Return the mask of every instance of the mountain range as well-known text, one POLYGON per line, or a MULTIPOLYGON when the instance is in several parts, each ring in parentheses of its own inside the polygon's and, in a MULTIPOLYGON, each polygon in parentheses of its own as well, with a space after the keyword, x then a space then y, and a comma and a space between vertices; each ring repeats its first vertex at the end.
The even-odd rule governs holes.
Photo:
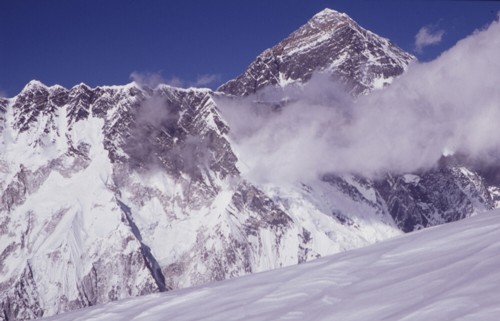
POLYGON ((150 88, 139 83, 91 88, 83 83, 68 89, 31 80, 16 97, 0 99, 0 320, 28 320, 135 296, 189 287, 311 261, 320 257, 365 246, 408 232, 458 220, 497 208, 500 202, 500 188, 495 167, 479 168, 460 155, 445 155, 431 168, 405 173, 395 171, 372 177, 350 172, 325 172, 299 180, 260 180, 248 174, 248 160, 235 133, 237 126, 225 111, 228 105, 243 103, 268 115, 283 113, 298 99, 294 94, 317 82, 344 92, 342 99, 354 100, 382 91, 407 70, 415 58, 384 38, 364 29, 345 14, 326 8, 277 45, 261 53, 242 75, 228 82, 215 91, 196 88, 177 88, 166 85, 150 88))

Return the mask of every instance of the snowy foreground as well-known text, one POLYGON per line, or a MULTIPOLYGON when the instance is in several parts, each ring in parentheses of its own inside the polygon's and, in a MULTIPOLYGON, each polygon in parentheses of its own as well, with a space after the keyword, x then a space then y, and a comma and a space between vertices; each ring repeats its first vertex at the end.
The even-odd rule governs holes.
POLYGON ((500 210, 487 214, 405 235, 364 248, 324 258, 305 264, 187 289, 123 300, 51 317, 45 320, 279 320, 500 320, 500 210))

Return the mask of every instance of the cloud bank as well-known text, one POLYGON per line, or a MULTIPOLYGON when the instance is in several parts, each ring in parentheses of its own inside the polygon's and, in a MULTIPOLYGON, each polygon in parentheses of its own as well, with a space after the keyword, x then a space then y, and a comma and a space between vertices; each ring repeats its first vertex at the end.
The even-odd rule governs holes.
POLYGON ((443 154, 464 153, 481 162, 498 162, 500 158, 500 61, 497 56, 500 51, 500 25, 498 21, 493 23, 485 30, 479 31, 459 42, 452 48, 430 63, 413 63, 405 75, 399 78, 390 86, 353 101, 343 93, 342 88, 321 75, 317 75, 303 87, 291 87, 278 91, 269 89, 242 101, 231 99, 220 99, 219 105, 232 130, 230 134, 241 161, 244 174, 253 181, 293 181, 316 177, 326 172, 351 173, 372 177, 388 172, 412 172, 434 166, 443 154))
POLYGON ((435 45, 440 43, 445 33, 444 30, 436 30, 436 27, 429 25, 421 28, 415 36, 415 51, 418 53, 422 53, 424 48, 431 45, 435 45))

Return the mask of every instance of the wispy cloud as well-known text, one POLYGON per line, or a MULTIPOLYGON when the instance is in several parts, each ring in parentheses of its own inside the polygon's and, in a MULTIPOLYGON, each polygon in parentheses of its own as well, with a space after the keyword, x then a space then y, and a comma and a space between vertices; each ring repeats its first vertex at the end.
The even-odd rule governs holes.
POLYGON ((172 77, 164 82, 166 84, 175 87, 182 88, 186 87, 186 82, 184 81, 180 78, 176 76, 172 76, 172 77))
POLYGON ((192 87, 206 87, 215 83, 220 80, 220 75, 216 74, 204 74, 197 77, 195 81, 184 80, 177 76, 173 76, 167 79, 162 76, 161 72, 157 72, 153 73, 149 72, 139 72, 135 71, 130 74, 130 79, 132 80, 141 86, 145 86, 150 88, 154 88, 161 84, 166 84, 175 87, 183 88, 192 87))
POLYGON ((165 79, 162 76, 160 72, 153 73, 149 72, 141 72, 135 71, 130 74, 130 79, 137 83, 140 86, 145 86, 150 88, 154 88, 158 86, 159 84, 166 83, 165 79))
POLYGON ((428 46, 440 44, 445 33, 445 31, 441 29, 437 29, 435 25, 428 25, 422 27, 415 36, 415 51, 418 53, 422 53, 424 48, 428 46))
POLYGON ((198 76, 195 82, 194 81, 194 86, 198 87, 199 86, 208 86, 220 80, 220 75, 214 74, 204 74, 199 76, 198 76))
POLYGON ((5 98, 7 97, 7 93, 0 85, 0 98, 5 98))
POLYGON ((500 160, 500 137, 498 133, 498 121, 500 117, 500 92, 497 85, 500 81, 500 65, 495 63, 500 49, 500 24, 498 20, 485 30, 476 33, 461 41, 434 61, 424 64, 415 63, 389 87, 351 101, 337 89, 338 85, 327 81, 322 75, 317 75, 306 85, 274 92, 276 103, 267 105, 258 102, 270 100, 259 97, 249 97, 243 102, 232 99, 221 100, 218 105, 230 128, 235 150, 242 161, 242 172, 252 180, 263 182, 270 181, 296 181, 318 176, 325 172, 352 173, 375 177, 388 171, 404 173, 435 166, 443 154, 467 154, 471 160, 497 164, 500 160), (284 100, 288 101, 287 106, 279 107, 284 100))

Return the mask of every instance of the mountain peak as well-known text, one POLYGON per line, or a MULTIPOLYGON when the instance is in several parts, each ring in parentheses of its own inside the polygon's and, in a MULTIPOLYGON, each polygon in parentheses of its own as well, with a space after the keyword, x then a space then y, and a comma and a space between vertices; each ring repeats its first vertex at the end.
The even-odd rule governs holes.
POLYGON ((297 82, 307 82, 316 71, 330 74, 332 78, 343 84, 348 92, 354 96, 367 93, 373 89, 382 88, 403 72, 414 57, 399 48, 386 39, 364 29, 346 14, 328 8, 321 11, 315 15, 303 25, 275 46, 264 51, 247 69, 243 74, 221 86, 218 90, 229 94, 245 96, 256 92, 267 86, 275 86, 282 87, 297 82))
POLYGON ((332 18, 348 17, 348 15, 344 13, 328 8, 326 8, 324 9, 313 16, 311 20, 322 20, 324 19, 329 20, 332 18))
POLYGON ((72 87, 71 90, 78 91, 83 91, 81 90, 86 91, 91 90, 92 88, 86 84, 82 82, 72 87))
POLYGON ((41 88, 47 88, 47 86, 40 81, 38 80, 31 80, 31 81, 27 83, 25 87, 24 87, 22 91, 24 91, 41 88))
POLYGON ((357 25, 353 19, 349 17, 346 13, 339 12, 328 8, 326 8, 313 16, 304 27, 318 27, 323 30, 328 31, 332 31, 338 28, 334 27, 345 23, 349 24, 353 24, 357 25))

